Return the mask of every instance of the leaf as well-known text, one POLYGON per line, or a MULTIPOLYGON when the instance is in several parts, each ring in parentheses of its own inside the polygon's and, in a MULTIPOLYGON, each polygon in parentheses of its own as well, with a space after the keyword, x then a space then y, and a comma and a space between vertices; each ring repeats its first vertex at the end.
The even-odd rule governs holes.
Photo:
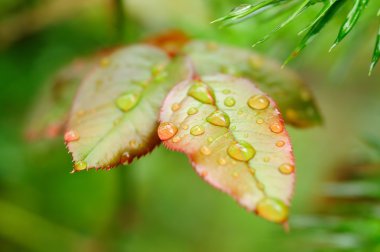
POLYGON ((367 5, 369 0, 355 0, 354 6, 353 6, 351 10, 348 14, 345 21, 341 27, 337 37, 334 43, 330 49, 330 51, 339 43, 343 40, 346 35, 350 32, 357 22, 361 14, 367 5))
POLYGON ((252 17, 264 11, 269 8, 286 2, 286 0, 265 0, 263 1, 258 3, 254 5, 248 4, 242 4, 238 6, 231 10, 231 12, 225 16, 217 19, 211 22, 212 23, 221 23, 220 27, 224 27, 236 24, 241 22, 248 18, 252 17))
POLYGON ((220 72, 249 79, 257 84, 259 88, 272 97, 277 103, 284 117, 286 123, 299 127, 310 127, 321 123, 321 117, 316 106, 311 93, 304 83, 294 72, 281 68, 279 64, 260 55, 256 54, 251 51, 217 44, 209 42, 195 41, 187 46, 184 50, 193 62, 196 70, 201 75, 206 75, 220 73, 220 72))
MULTIPOLYGON (((379 28, 378 33, 377 35, 374 50, 372 56, 371 64, 370 67, 369 74, 370 76, 372 72, 378 61, 380 57, 380 25, 379 28)), ((379 12, 380 14, 380 9, 379 12)))
POLYGON ((50 80, 44 86, 37 98, 29 116, 26 131, 25 133, 28 140, 33 140, 43 138, 53 138, 62 134, 65 125, 72 101, 82 78, 91 68, 95 66, 96 62, 94 58, 89 59, 79 59, 62 69, 50 80))
POLYGON ((225 75, 202 76, 202 80, 187 80, 177 85, 168 95, 161 110, 160 119, 161 123, 158 129, 158 134, 168 148, 185 153, 189 158, 197 173, 213 186, 232 196, 241 205, 250 211, 254 211, 260 216, 274 222, 285 223, 288 218, 288 210, 295 180, 293 155, 289 137, 284 127, 282 119, 274 101, 262 92, 247 80, 225 75))
POLYGON ((93 168, 110 168, 122 163, 130 163, 133 159, 141 156, 149 152, 160 142, 156 135, 157 119, 161 103, 171 86, 186 78, 190 72, 189 68, 181 61, 175 59, 173 63, 169 63, 169 59, 165 52, 157 48, 146 45, 137 45, 120 49, 116 51, 108 57, 102 59, 100 63, 81 85, 72 108, 65 138, 69 150, 72 154, 75 163, 74 167, 75 171, 93 168))
POLYGON ((310 30, 307 33, 301 40, 297 47, 285 61, 284 64, 285 65, 291 60, 299 54, 307 45, 313 41, 316 36, 325 26, 331 19, 338 10, 342 7, 346 0, 336 0, 331 2, 327 1, 326 0, 324 8, 321 11, 318 16, 311 25, 307 27, 303 30, 301 32, 308 29, 310 30))

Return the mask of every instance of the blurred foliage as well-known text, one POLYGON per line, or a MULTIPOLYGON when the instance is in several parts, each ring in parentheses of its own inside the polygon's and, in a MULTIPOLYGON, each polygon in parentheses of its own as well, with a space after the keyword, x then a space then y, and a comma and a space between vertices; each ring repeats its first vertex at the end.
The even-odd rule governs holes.
MULTIPOLYGON (((0 251, 272 251, 293 251, 294 246, 304 243, 304 251, 336 251, 336 243, 343 244, 342 251, 377 251, 380 241, 378 234, 378 187, 378 175, 369 175, 362 178, 371 192, 369 203, 363 200, 348 201, 343 204, 329 200, 321 201, 317 199, 332 197, 323 190, 326 176, 335 170, 339 174, 350 174, 348 166, 338 167, 348 159, 379 168, 372 156, 372 149, 361 141, 364 134, 379 139, 380 75, 379 68, 375 69, 371 78, 366 77, 367 59, 373 49, 372 38, 378 27, 364 24, 369 16, 365 12, 352 33, 352 39, 346 40, 330 54, 322 53, 329 44, 334 27, 325 26, 326 32, 320 34, 312 50, 306 50, 293 65, 305 78, 315 93, 325 120, 325 127, 303 131, 289 129, 297 162, 297 182, 290 226, 291 232, 287 234, 280 228, 240 209, 232 200, 207 185, 197 177, 184 156, 168 152, 162 147, 156 149, 151 155, 128 166, 105 171, 83 173, 71 175, 72 164, 61 140, 37 143, 26 143, 22 136, 27 112, 43 83, 59 69, 74 59, 117 44, 121 41, 136 41, 152 33, 176 27, 197 38, 206 38, 248 48, 251 42, 261 38, 280 20, 264 13, 259 18, 266 21, 266 25, 254 25, 247 22, 235 27, 218 30, 207 24, 236 5, 241 1, 202 0, 197 1, 177 0, 174 8, 171 0, 150 1, 131 0, 127 2, 127 16, 123 35, 119 35, 112 6, 108 1, 90 1, 91 7, 73 11, 69 15, 51 22, 27 33, 18 33, 17 39, 10 40, 0 35, 3 46, 0 53, 0 113, 0 251), (320 247, 320 239, 334 243, 326 248, 320 247), (309 237, 301 237, 306 231, 309 237), (307 215, 311 218, 298 218, 307 215)), ((317 11, 311 8, 308 13, 274 35, 281 42, 264 44, 256 49, 277 59, 284 58, 295 45, 293 36, 317 11)), ((45 1, 6 1, 0 2, 0 20, 4 20, 34 8, 45 1)), ((334 191, 346 192, 344 187, 335 187, 334 191)), ((331 20, 332 25, 340 25, 340 20, 331 20)), ((356 171, 363 166, 354 165, 356 171)), ((342 180, 357 180, 349 177, 342 180)))
MULTIPOLYGON (((263 12, 271 11, 279 6, 281 12, 290 14, 283 22, 253 45, 255 46, 263 42, 269 38, 274 33, 286 26, 309 8, 317 4, 322 4, 319 12, 312 21, 297 34, 306 33, 290 55, 285 61, 285 64, 298 55, 307 45, 313 41, 316 35, 336 16, 346 3, 350 4, 351 8, 341 26, 336 39, 330 49, 330 51, 342 41, 351 31, 356 25, 362 13, 366 10, 369 0, 355 0, 352 5, 352 1, 340 0, 301 0, 297 1, 287 0, 265 0, 254 4, 243 4, 235 8, 228 14, 211 22, 214 23, 221 23, 221 27, 230 26, 244 21, 249 18, 255 17, 263 12), (296 11, 292 12, 293 8, 296 11), (297 7, 294 6, 299 3, 297 7)), ((380 56, 380 47, 379 34, 376 34, 372 59, 370 66, 369 74, 371 74, 380 56)), ((375 4, 375 9, 372 5, 367 12, 371 13, 373 20, 376 20, 376 11, 378 16, 380 12, 380 6, 375 4)), ((275 15, 279 16, 279 10, 275 15)))

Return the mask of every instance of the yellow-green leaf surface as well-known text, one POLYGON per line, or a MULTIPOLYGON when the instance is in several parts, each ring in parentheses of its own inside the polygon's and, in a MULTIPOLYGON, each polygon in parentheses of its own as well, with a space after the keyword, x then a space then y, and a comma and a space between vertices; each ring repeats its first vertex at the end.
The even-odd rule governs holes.
POLYGON ((168 148, 187 154, 197 173, 213 186, 229 194, 243 206, 250 211, 254 211, 260 216, 274 222, 283 223, 287 221, 289 207, 295 180, 294 163, 291 144, 280 114, 274 101, 248 80, 226 75, 203 76, 201 80, 187 80, 174 87, 165 100, 161 110, 158 134, 168 148))
POLYGON ((60 70, 55 76, 46 83, 37 98, 29 116, 25 133, 28 140, 33 140, 43 138, 53 138, 62 134, 63 132, 72 101, 79 85, 84 76, 89 70, 95 66, 98 56, 94 58, 74 60, 74 62, 60 70))
POLYGON ((70 116, 65 137, 68 148, 73 157, 75 171, 91 168, 110 168, 122 163, 130 163, 135 157, 139 157, 151 151, 159 141, 156 132, 158 115, 160 106, 165 96, 172 86, 189 76, 189 68, 182 62, 175 60, 171 63, 167 55, 160 49, 146 45, 137 45, 120 49, 102 59, 94 70, 82 83, 77 94, 70 116))
POLYGON ((298 127, 310 127, 321 123, 321 118, 311 93, 296 73, 286 69, 281 69, 281 67, 277 62, 273 61, 251 51, 233 47, 218 44, 211 42, 193 41, 184 50, 190 57, 194 64, 196 72, 200 75, 222 73, 228 74, 249 79, 257 84, 259 88, 272 97, 276 102, 284 118, 285 122, 298 127))

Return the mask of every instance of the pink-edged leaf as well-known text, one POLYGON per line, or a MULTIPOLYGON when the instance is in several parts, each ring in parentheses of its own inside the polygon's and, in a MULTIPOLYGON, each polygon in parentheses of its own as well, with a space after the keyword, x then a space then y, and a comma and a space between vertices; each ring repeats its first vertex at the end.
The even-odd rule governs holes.
POLYGON ((239 77, 243 77, 257 83, 258 87, 273 98, 278 105, 280 110, 283 115, 285 122, 297 127, 309 127, 321 124, 321 117, 312 95, 310 91, 301 78, 295 73, 287 69, 281 69, 281 65, 276 62, 251 51, 239 48, 224 45, 220 45, 212 42, 193 41, 184 48, 185 52, 193 62, 197 73, 201 75, 208 75, 212 74, 223 73, 239 77))
POLYGON ((281 116, 274 101, 260 90, 250 80, 224 75, 213 75, 204 77, 200 80, 187 80, 174 87, 165 100, 161 109, 160 120, 158 135, 169 149, 186 153, 197 173, 213 186, 232 196, 241 205, 250 211, 254 211, 260 216, 274 222, 281 223, 286 223, 288 218, 288 211, 295 181, 294 162, 291 144, 281 116))
POLYGON ((54 138, 63 134, 64 126, 65 125, 72 101, 80 83, 80 82, 85 74, 96 65, 98 56, 89 58, 76 60, 67 66, 63 68, 52 78, 46 83, 35 101, 28 118, 25 133, 27 140, 34 140, 44 138, 54 138))
POLYGON ((147 45, 136 45, 117 50, 102 60, 92 73, 87 76, 81 85, 76 96, 69 119, 65 136, 65 140, 75 162, 74 169, 76 171, 92 168, 110 168, 123 163, 130 163, 133 159, 141 156, 152 150, 159 142, 156 132, 159 109, 163 99, 171 87, 188 76, 191 70, 183 61, 175 60, 171 62, 165 52, 155 47, 147 45))

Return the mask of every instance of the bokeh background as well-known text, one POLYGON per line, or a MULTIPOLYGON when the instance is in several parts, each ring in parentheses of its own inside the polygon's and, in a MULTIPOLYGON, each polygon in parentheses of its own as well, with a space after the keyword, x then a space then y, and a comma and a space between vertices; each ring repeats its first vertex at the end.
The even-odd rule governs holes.
MULTIPOLYGON (((369 78, 367 74, 378 25, 376 1, 371 1, 357 28, 332 53, 327 52, 344 18, 343 13, 333 20, 319 37, 296 59, 287 66, 299 72, 313 91, 324 119, 324 124, 318 127, 302 130, 288 127, 293 143, 297 167, 297 180, 290 218, 290 232, 286 233, 281 226, 265 221, 239 207, 232 199, 209 186, 196 175, 184 155, 168 151, 162 147, 156 148, 152 154, 129 165, 106 171, 92 171, 70 174, 73 165, 61 139, 28 142, 23 138, 28 115, 44 83, 59 69, 78 57, 88 55, 105 48, 138 41, 150 35, 172 29, 179 29, 196 39, 206 39, 248 48, 284 17, 260 16, 258 20, 249 20, 232 28, 219 29, 209 23, 242 2, 236 0, 0 0, 0 251, 240 251, 380 251, 380 66, 369 78)), ((255 50, 282 62, 301 38, 295 34, 317 13, 317 9, 311 9, 292 24, 255 50)))

